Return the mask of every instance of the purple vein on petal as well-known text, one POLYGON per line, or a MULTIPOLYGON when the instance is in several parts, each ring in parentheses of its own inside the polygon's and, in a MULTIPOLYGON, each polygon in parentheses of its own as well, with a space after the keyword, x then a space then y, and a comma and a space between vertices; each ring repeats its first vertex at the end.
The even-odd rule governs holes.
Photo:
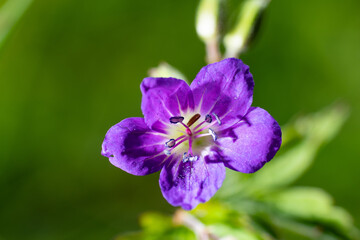
POLYGON ((162 143, 158 143, 158 144, 147 145, 143 145, 131 148, 126 148, 126 152, 127 151, 133 150, 140 149, 148 147, 157 146, 162 146, 163 144, 162 143))
POLYGON ((176 92, 176 97, 179 109, 180 115, 183 116, 184 115, 182 111, 181 106, 177 93, 176 92))

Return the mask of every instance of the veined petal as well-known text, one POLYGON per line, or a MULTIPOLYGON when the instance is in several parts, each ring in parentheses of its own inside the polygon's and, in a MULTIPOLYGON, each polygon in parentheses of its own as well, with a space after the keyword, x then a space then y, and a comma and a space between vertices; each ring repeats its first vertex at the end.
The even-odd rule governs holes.
POLYGON ((220 188, 225 177, 225 168, 222 162, 208 162, 201 156, 197 161, 192 162, 174 161, 172 163, 165 166, 164 167, 161 172, 159 181, 161 190, 165 199, 173 206, 180 206, 186 210, 190 210, 196 207, 199 203, 208 201, 216 192, 220 188))
POLYGON ((162 125, 163 126, 170 123, 169 122, 170 117, 177 116, 181 116, 188 110, 194 110, 194 102, 192 93, 189 87, 185 81, 173 78, 145 78, 141 84, 141 90, 143 95, 142 99, 141 108, 144 115, 145 121, 150 128, 154 129, 155 124, 158 127, 162 125))
POLYGON ((145 123, 143 118, 127 118, 110 128, 106 135, 102 145, 102 155, 108 157, 111 163, 115 166, 133 175, 147 175, 159 171, 162 167, 167 159, 167 156, 162 152, 165 148, 165 143, 167 139, 161 134, 150 129, 145 123))
POLYGON ((217 140, 218 152, 226 167, 245 173, 252 173, 258 170, 267 162, 271 160, 279 149, 281 144, 281 131, 280 127, 276 121, 268 112, 263 109, 256 107, 251 107, 243 120, 232 127, 222 132, 221 137, 217 140))
POLYGON ((192 83, 190 87, 193 93, 195 105, 199 110, 202 115, 216 113, 222 120, 224 126, 229 126, 235 123, 245 115, 252 103, 252 99, 254 82, 248 66, 244 64, 240 59, 230 58, 206 66, 202 68, 192 83))

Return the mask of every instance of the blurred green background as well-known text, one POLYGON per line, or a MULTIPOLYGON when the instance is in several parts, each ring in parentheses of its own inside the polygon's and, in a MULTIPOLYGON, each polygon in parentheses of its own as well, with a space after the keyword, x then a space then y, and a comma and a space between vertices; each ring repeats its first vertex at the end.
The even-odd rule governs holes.
MULTIPOLYGON (((141 177, 132 176, 114 167, 100 154, 103 137, 110 127, 124 118, 134 116, 142 116, 140 108, 141 96, 139 85, 150 67, 157 66, 160 61, 166 61, 181 70, 189 79, 193 79, 203 65, 205 53, 203 44, 196 35, 194 24, 197 1, 170 1, 164 0, 148 1, 106 0, 102 1, 60 0, 34 0, 29 8, 10 33, 0 50, 0 239, 110 239, 120 232, 138 229, 137 220, 140 213, 150 210, 170 212, 174 209, 163 199, 158 184, 158 174, 141 177)), ((282 125, 299 113, 314 112, 339 99, 350 105, 351 115, 342 132, 328 145, 323 148, 311 170, 304 175, 296 184, 321 187, 334 196, 337 205, 343 206, 354 216, 356 224, 360 227, 360 146, 360 0, 339 1, 335 0, 273 0, 266 12, 258 37, 251 47, 241 58, 249 65, 255 81, 254 105, 267 109, 282 125)), ((6 1, 0 0, 0 6, 6 1)))

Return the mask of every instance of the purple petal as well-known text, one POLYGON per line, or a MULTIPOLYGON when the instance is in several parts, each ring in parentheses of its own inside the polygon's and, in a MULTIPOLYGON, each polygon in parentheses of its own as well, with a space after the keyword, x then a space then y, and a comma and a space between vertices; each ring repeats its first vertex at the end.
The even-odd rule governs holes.
POLYGON ((174 161, 163 168, 161 172, 159 182, 164 197, 172 206, 180 206, 186 210, 190 210, 197 206, 201 202, 207 202, 216 192, 220 188, 225 177, 225 168, 222 162, 217 162, 207 163, 202 156, 197 161, 191 162, 182 162, 180 156, 178 161, 174 161))
POLYGON ((276 121, 268 112, 263 109, 256 107, 251 107, 243 120, 232 127, 222 132, 221 135, 217 141, 220 156, 223 160, 226 167, 245 173, 252 173, 258 170, 267 162, 271 160, 279 149, 281 144, 281 131, 280 127, 276 121))
POLYGON ((173 78, 145 78, 141 84, 141 90, 143 95, 141 108, 145 118, 145 122, 153 129, 160 129, 165 127, 169 122, 170 117, 181 116, 189 109, 194 109, 194 102, 192 93, 189 87, 185 81, 173 78))
POLYGON ((102 155, 108 157, 111 163, 115 166, 133 175, 147 175, 159 171, 163 166, 167 156, 162 152, 165 148, 165 142, 168 140, 161 134, 151 130, 148 127, 145 123, 143 118, 128 118, 110 128, 106 135, 102 145, 102 155))
POLYGON ((192 89, 195 103, 196 106, 200 108, 201 115, 211 114, 214 113, 218 115, 224 126, 228 126, 234 124, 245 115, 252 103, 252 99, 254 82, 248 66, 244 64, 240 59, 230 58, 206 66, 202 68, 192 83, 190 87, 192 89))

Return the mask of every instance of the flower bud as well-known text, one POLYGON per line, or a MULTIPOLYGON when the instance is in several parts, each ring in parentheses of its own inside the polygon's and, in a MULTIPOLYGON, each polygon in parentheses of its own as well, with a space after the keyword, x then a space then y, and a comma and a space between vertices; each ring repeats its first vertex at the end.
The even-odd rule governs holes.
POLYGON ((201 39, 205 42, 210 41, 217 38, 218 33, 218 29, 219 7, 219 0, 201 0, 197 11, 196 20, 196 29, 197 33, 201 39))
POLYGON ((226 50, 225 57, 237 57, 245 48, 245 46, 250 37, 259 16, 271 0, 246 0, 243 5, 241 9, 239 14, 238 19, 234 27, 230 32, 225 35, 224 40, 224 45, 226 50))
POLYGON ((187 81, 185 76, 178 70, 172 66, 165 62, 161 62, 158 67, 152 68, 149 70, 148 75, 151 77, 163 77, 168 78, 166 77, 171 77, 184 80, 185 81, 187 81))

